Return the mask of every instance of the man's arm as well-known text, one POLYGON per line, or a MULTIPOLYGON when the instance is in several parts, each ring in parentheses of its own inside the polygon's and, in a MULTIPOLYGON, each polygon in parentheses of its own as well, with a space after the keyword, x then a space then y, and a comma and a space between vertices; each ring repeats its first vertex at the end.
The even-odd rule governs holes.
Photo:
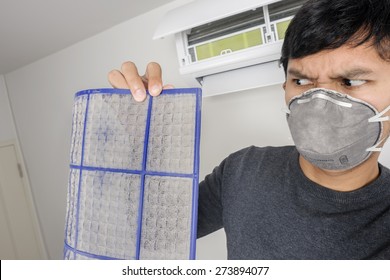
POLYGON ((223 227, 222 210, 223 209, 221 200, 222 196, 222 179, 225 160, 219 166, 215 167, 212 173, 206 176, 204 180, 199 185, 198 215, 198 225, 197 234, 198 238, 202 237, 215 231, 223 227))

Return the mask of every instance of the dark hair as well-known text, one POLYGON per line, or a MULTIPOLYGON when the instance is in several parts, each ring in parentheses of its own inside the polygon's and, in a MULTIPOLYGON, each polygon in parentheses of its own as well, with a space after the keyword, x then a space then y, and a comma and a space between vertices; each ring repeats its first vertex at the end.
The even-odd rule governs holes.
POLYGON ((297 13, 291 22, 287 30, 282 49, 282 55, 280 61, 286 73, 289 58, 301 58, 328 49, 335 49, 347 43, 351 43, 356 46, 369 42, 374 46, 383 60, 390 60, 390 0, 308 0, 297 13))

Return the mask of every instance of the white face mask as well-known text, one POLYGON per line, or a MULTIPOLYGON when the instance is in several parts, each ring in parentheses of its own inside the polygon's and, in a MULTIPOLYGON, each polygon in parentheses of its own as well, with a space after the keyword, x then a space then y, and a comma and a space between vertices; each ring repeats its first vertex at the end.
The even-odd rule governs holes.
POLYGON ((382 149, 377 147, 386 139, 383 136, 383 122, 390 120, 389 116, 383 117, 390 109, 390 104, 386 109, 379 113, 374 107, 366 102, 332 90, 317 88, 307 91, 302 94, 291 99, 288 104, 287 119, 290 130, 297 149, 302 156, 311 163, 322 169, 335 170, 344 170, 353 168, 368 159, 372 152, 380 152, 382 149))

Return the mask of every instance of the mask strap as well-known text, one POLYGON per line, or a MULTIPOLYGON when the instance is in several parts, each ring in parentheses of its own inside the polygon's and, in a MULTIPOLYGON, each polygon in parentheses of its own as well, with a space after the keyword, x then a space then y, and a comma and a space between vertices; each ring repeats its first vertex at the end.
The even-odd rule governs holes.
POLYGON ((382 150, 382 148, 378 148, 378 146, 386 139, 384 138, 382 139, 377 143, 373 146, 369 148, 366 149, 367 152, 381 152, 382 150))
MULTIPOLYGON (((374 116, 369 119, 369 122, 380 122, 389 121, 390 119, 390 117, 389 116, 383 117, 382 116, 387 113, 390 109, 390 104, 388 107, 381 112, 374 116)), ((385 137, 379 141, 373 146, 365 150, 368 152, 381 152, 382 150, 382 148, 378 148, 378 146, 387 138, 385 137)))
POLYGON ((290 114, 291 112, 288 107, 284 107, 280 109, 282 110, 281 111, 287 114, 290 114))
POLYGON ((390 104, 388 107, 381 112, 376 115, 372 117, 367 121, 372 122, 381 122, 388 121, 390 120, 390 116, 382 117, 385 113, 386 114, 390 109, 390 104))

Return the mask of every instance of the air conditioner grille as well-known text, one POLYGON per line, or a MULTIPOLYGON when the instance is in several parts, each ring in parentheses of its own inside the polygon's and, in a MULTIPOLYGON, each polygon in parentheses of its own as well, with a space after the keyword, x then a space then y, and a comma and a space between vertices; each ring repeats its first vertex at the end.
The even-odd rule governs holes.
MULTIPOLYGON (((191 29, 188 35, 188 45, 190 46, 234 33, 249 29, 258 26, 265 24, 264 14, 262 7, 256 8, 258 9, 251 10, 235 15, 199 26, 191 29)), ((275 21, 295 15, 297 11, 306 0, 286 0, 270 4, 268 7, 271 21, 275 21)))

